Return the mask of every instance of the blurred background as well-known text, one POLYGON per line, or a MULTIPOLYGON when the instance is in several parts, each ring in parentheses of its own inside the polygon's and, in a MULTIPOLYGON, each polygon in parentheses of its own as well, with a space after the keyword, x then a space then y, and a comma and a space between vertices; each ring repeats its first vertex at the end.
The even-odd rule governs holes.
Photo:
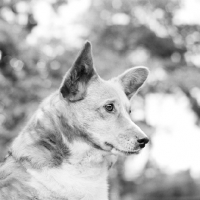
POLYGON ((0 161, 5 155, 9 144, 26 123, 42 100, 58 87, 64 74, 72 64, 78 52, 86 39, 92 41, 95 64, 98 72, 104 79, 108 79, 119 74, 130 67, 138 65, 145 65, 150 69, 151 73, 145 86, 133 100, 133 116, 136 122, 150 138, 151 142, 140 154, 120 159, 110 173, 110 200, 200 200, 200 67, 200 0, 88 0, 0 0, 0 161))

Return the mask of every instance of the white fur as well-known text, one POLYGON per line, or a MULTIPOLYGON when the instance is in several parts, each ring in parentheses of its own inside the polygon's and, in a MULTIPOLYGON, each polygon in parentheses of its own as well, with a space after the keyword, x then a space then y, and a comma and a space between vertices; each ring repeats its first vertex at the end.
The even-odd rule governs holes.
POLYGON ((103 163, 95 167, 90 165, 89 160, 91 161, 91 159, 84 157, 83 159, 83 163, 79 163, 75 165, 74 164, 64 163, 59 167, 50 169, 51 168, 44 168, 40 171, 29 169, 28 172, 32 177, 29 183, 32 187, 41 192, 40 196, 45 199, 44 194, 48 196, 49 195, 48 191, 51 191, 56 197, 65 198, 72 200, 79 200, 77 199, 86 200, 108 200, 108 195, 107 190, 108 192, 107 177, 107 166, 103 163), (87 160, 88 159, 88 163, 87 160))

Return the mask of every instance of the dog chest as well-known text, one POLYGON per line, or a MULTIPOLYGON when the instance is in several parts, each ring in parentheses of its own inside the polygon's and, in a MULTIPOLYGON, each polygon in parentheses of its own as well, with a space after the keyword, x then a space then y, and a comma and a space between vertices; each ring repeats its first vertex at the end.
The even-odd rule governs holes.
POLYGON ((59 168, 49 169, 44 169, 41 171, 32 170, 28 170, 32 177, 29 184, 40 193, 39 195, 43 198, 48 199, 54 199, 51 195, 55 196, 55 199, 61 199, 65 198, 68 200, 108 200, 107 172, 106 170, 94 169, 89 170, 84 173, 78 169, 69 165, 65 165, 59 168))

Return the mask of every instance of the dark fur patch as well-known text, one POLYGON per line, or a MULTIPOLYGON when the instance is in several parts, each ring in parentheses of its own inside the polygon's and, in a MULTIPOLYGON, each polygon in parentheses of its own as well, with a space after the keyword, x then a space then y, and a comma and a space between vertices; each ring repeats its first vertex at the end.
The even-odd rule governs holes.
MULTIPOLYGON (((56 126, 56 125, 51 115, 47 112, 43 111, 45 115, 46 118, 52 123, 53 127, 54 128, 45 127, 42 122, 38 120, 31 123, 27 126, 28 131, 32 133, 31 135, 35 141, 33 148, 36 148, 41 150, 41 155, 37 155, 40 156, 43 158, 39 160, 44 160, 44 165, 45 163, 48 165, 53 166, 51 167, 61 165, 63 161, 68 159, 70 155, 70 151, 69 149, 63 141, 62 134, 56 126)), ((32 162, 31 161, 31 159, 27 157, 23 157, 25 158, 21 158, 21 159, 32 162)))
POLYGON ((70 151, 68 147, 63 143, 62 138, 57 136, 53 133, 48 132, 50 133, 46 134, 48 135, 41 138, 40 139, 37 143, 36 146, 39 145, 39 146, 44 148, 48 150, 51 154, 52 159, 54 166, 58 166, 62 164, 63 160, 67 160, 68 159, 70 155, 70 151))

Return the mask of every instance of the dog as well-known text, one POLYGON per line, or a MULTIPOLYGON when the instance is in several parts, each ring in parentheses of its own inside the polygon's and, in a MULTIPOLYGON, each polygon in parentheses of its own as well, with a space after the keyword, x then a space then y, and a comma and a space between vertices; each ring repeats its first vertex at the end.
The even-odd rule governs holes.
POLYGON ((5 200, 108 200, 108 186, 107 181, 108 171, 119 155, 124 155, 137 154, 148 143, 149 139, 137 125, 133 121, 131 117, 131 105, 130 101, 133 96, 141 87, 148 77, 149 71, 146 67, 135 67, 128 70, 122 74, 108 81, 101 79, 94 68, 91 45, 90 41, 86 43, 72 66, 66 73, 59 89, 43 101, 26 126, 14 140, 9 149, 8 154, 0 168, 0 199, 5 200))

